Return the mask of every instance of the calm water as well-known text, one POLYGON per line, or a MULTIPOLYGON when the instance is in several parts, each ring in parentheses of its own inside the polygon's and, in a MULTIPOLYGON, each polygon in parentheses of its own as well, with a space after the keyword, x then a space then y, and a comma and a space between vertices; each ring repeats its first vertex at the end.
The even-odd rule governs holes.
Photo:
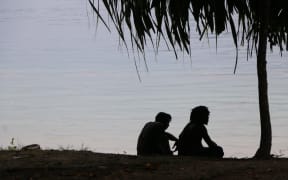
MULTIPOLYGON (((168 130, 176 135, 180 133, 183 127, 188 121, 190 109, 200 104, 208 106, 211 112, 210 121, 208 129, 213 139, 225 148, 226 156, 246 157, 254 154, 258 146, 260 137, 255 56, 246 62, 246 54, 244 49, 240 50, 239 64, 236 75, 233 74, 235 58, 235 51, 230 33, 222 35, 219 40, 217 54, 215 47, 215 42, 213 38, 199 42, 196 32, 192 41, 192 55, 191 60, 185 56, 176 60, 173 54, 164 48, 160 49, 160 54, 155 58, 153 50, 148 48, 146 53, 148 68, 148 72, 145 67, 144 61, 138 59, 137 54, 130 53, 129 58, 126 50, 119 45, 117 33, 110 34, 101 26, 95 31, 95 19, 88 5, 85 0, 0 0, 0 146, 5 148, 9 145, 11 138, 16 138, 16 144, 23 145, 34 143, 38 143, 44 148, 68 148, 79 149, 87 146, 92 151, 135 154, 135 148, 138 134, 145 122, 153 120, 156 113, 160 111, 170 112, 173 117, 172 123, 168 130), (139 82, 135 68, 133 55, 135 55, 142 81, 139 82)), ((288 156, 288 84, 288 54, 284 53, 282 59, 277 49, 268 58, 270 103, 273 131, 273 144, 272 153, 288 156)))

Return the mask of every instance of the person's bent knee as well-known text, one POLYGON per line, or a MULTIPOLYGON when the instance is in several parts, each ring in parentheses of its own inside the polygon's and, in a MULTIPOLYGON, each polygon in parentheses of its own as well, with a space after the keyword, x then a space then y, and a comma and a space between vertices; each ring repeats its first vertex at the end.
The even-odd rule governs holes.
POLYGON ((215 157, 220 158, 222 158, 224 156, 224 152, 222 147, 218 146, 211 148, 213 149, 213 153, 215 157))

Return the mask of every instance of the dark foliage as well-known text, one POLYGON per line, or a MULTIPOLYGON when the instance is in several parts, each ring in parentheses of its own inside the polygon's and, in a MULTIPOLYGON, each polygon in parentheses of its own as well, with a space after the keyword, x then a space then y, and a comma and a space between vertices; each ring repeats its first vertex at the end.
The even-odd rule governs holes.
MULTIPOLYGON (((125 26, 129 28, 130 39, 133 45, 134 43, 139 51, 144 52, 147 39, 151 41, 155 48, 158 49, 160 40, 164 39, 168 47, 172 47, 177 57, 177 50, 185 51, 190 54, 190 42, 191 17, 193 17, 196 23, 196 27, 201 39, 205 33, 216 33, 216 37, 225 30, 230 29, 236 49, 238 48, 238 44, 244 44, 245 39, 249 44, 248 49, 250 53, 255 48, 259 39, 259 29, 261 21, 261 17, 260 13, 262 8, 258 4, 260 0, 169 0, 102 0, 102 2, 121 38, 126 45, 127 38, 124 33, 125 26)), ((283 0, 273 0, 270 11, 269 28, 268 38, 271 50, 275 46, 279 46, 281 52, 288 49, 288 3, 283 0)), ((108 27, 99 12, 99 4, 101 1, 94 2, 94 0, 89 0, 90 4, 95 12, 108 27)))

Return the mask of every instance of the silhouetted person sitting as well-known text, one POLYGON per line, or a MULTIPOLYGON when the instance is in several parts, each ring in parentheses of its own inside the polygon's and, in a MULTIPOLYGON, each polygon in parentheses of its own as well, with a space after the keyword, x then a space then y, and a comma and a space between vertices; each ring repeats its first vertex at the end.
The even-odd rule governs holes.
POLYGON ((154 122, 150 122, 146 123, 141 132, 138 138, 137 149, 137 154, 140 155, 173 155, 173 152, 172 152, 169 144, 169 140, 177 142, 177 138, 171 134, 165 131, 169 126, 170 120, 171 122, 171 115, 168 114, 163 112, 159 112, 156 116, 154 122))
POLYGON ((186 126, 181 133, 179 137, 178 146, 178 155, 196 156, 215 157, 223 157, 224 153, 222 147, 218 146, 215 142, 213 142, 209 136, 206 128, 205 125, 207 125, 209 120, 209 111, 207 107, 203 106, 199 106, 192 109, 190 117, 190 121, 186 126), (203 147, 202 143, 202 139, 205 139, 204 140, 208 146, 209 147, 203 147))

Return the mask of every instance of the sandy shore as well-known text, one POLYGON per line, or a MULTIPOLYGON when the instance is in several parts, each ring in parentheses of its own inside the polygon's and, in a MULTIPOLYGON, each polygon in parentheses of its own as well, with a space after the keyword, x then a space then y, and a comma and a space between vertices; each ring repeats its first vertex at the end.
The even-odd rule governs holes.
POLYGON ((40 179, 101 179, 149 179, 153 178, 162 179, 239 179, 279 179, 288 180, 288 158, 274 158, 267 160, 241 159, 211 159, 187 157, 140 157, 128 155, 95 153, 88 151, 70 151, 40 150, 32 150, 30 151, 0 151, 0 179, 27 179, 31 180, 40 179))

